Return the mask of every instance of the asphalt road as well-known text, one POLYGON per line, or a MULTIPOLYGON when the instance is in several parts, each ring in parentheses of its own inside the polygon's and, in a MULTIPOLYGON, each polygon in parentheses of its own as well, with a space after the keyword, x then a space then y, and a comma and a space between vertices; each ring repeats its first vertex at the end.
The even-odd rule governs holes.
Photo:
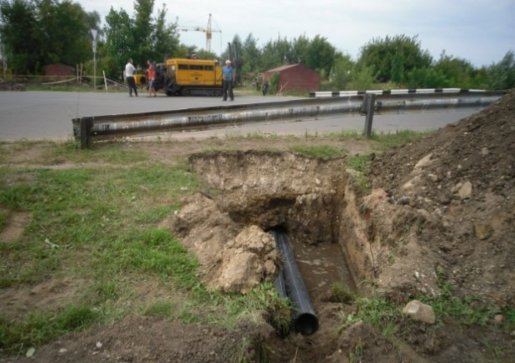
MULTIPOLYGON (((200 107, 221 106, 225 104, 247 104, 296 99, 295 97, 255 96, 237 96, 233 102, 223 102, 219 97, 168 97, 162 94, 155 97, 147 97, 146 92, 141 92, 139 97, 130 97, 125 93, 79 92, 18 92, 0 91, 0 140, 5 141, 25 139, 30 140, 64 140, 73 138, 72 119, 85 116, 94 116, 183 109, 200 107)), ((285 134, 300 135, 308 133, 313 134, 356 130, 362 132, 364 125, 364 116, 344 114, 317 118, 307 118, 300 120, 282 120, 241 124, 220 128, 215 128, 199 131, 177 132, 169 134, 171 138, 227 136, 231 135, 260 133, 281 135, 285 134)), ((375 114, 373 126, 374 130, 382 132, 394 132, 398 130, 433 130, 457 121, 478 111, 482 108, 451 108, 449 109, 418 111, 406 111, 395 113, 375 114)))

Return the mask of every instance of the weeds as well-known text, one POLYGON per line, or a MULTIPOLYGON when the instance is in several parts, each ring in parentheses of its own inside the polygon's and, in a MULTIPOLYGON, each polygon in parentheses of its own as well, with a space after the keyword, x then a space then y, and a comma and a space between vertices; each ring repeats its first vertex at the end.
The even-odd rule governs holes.
POLYGON ((380 152, 397 147, 410 143, 415 142, 423 138, 431 133, 431 131, 422 132, 418 132, 406 130, 404 131, 398 131, 394 133, 379 133, 373 132, 371 138, 375 142, 376 147, 380 152))
POLYGON ((7 223, 9 216, 8 212, 6 210, 0 209, 0 232, 2 232, 7 225, 7 223))
POLYGON ((42 312, 38 311, 29 313, 21 323, 13 323, 0 318, 0 348, 13 353, 21 354, 30 347, 42 344, 49 341, 53 338, 67 332, 81 330, 96 322, 101 320, 101 316, 90 307, 82 305, 69 305, 64 308, 56 312, 42 312))
POLYGON ((337 303, 342 303, 349 304, 353 302, 355 298, 355 294, 351 290, 349 287, 341 282, 337 282, 331 285, 329 299, 329 301, 337 303))
POLYGON ((492 306, 484 306, 479 298, 470 296, 464 298, 460 298, 454 295, 451 285, 447 281, 443 273, 437 273, 438 282, 441 292, 439 295, 433 297, 421 296, 420 300, 432 306, 437 316, 447 316, 455 318, 461 323, 465 325, 484 325, 492 321, 494 316, 498 309, 492 306))
POLYGON ((326 158, 330 158, 337 157, 345 155, 345 151, 331 146, 322 145, 314 146, 310 146, 298 145, 291 148, 292 151, 303 155, 311 157, 326 158))

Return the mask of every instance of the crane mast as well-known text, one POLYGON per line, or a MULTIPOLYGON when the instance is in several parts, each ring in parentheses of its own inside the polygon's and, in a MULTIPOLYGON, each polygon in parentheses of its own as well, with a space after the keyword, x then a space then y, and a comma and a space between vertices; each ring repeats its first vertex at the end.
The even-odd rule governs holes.
POLYGON ((204 32, 206 35, 206 44, 205 49, 206 51, 211 52, 211 47, 212 33, 215 32, 220 32, 221 34, 221 30, 213 30, 212 27, 212 14, 209 14, 208 22, 206 27, 198 27, 200 26, 192 27, 179 27, 179 30, 184 31, 197 31, 204 32))

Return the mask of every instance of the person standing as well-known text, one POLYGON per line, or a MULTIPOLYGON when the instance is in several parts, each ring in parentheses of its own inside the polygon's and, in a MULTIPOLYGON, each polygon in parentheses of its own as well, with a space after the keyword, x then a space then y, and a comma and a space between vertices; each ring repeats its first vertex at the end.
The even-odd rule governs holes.
POLYGON ((148 89, 148 93, 149 97, 153 96, 156 97, 155 83, 156 75, 156 71, 155 66, 149 59, 147 62, 148 67, 147 70, 148 89))
POLYGON ((136 97, 138 97, 137 88, 135 82, 134 76, 135 68, 132 63, 133 63, 132 58, 129 58, 129 59, 125 67, 125 75, 129 90, 129 94, 131 98, 132 96, 132 91, 134 91, 136 97))
POLYGON ((233 87, 233 85, 235 73, 230 60, 226 60, 225 65, 222 70, 223 84, 223 89, 222 87, 223 95, 223 101, 226 101, 228 97, 229 96, 232 102, 234 100, 233 87))

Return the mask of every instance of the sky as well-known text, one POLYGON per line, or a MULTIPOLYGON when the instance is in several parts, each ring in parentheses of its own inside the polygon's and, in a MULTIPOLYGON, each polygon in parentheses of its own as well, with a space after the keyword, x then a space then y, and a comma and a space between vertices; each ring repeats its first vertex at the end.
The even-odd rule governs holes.
MULTIPOLYGON (((179 28, 207 27, 210 13, 212 17, 212 30, 211 51, 220 55, 236 34, 243 42, 251 33, 259 47, 279 38, 291 41, 301 36, 311 39, 318 35, 324 38, 339 51, 350 56, 357 61, 361 48, 372 40, 401 35, 416 37, 423 51, 427 51, 437 61, 444 52, 447 56, 468 60, 475 67, 488 66, 500 61, 508 51, 515 51, 515 0, 318 0, 181 0, 155 0, 154 10, 155 14, 165 3, 168 23, 178 23, 179 28)), ((118 10, 123 9, 132 17, 134 13, 134 0, 71 0, 82 5, 85 11, 98 11, 103 22, 110 9, 118 10)), ((201 31, 179 31, 180 41, 184 44, 202 49, 206 48, 206 33, 201 31)))

